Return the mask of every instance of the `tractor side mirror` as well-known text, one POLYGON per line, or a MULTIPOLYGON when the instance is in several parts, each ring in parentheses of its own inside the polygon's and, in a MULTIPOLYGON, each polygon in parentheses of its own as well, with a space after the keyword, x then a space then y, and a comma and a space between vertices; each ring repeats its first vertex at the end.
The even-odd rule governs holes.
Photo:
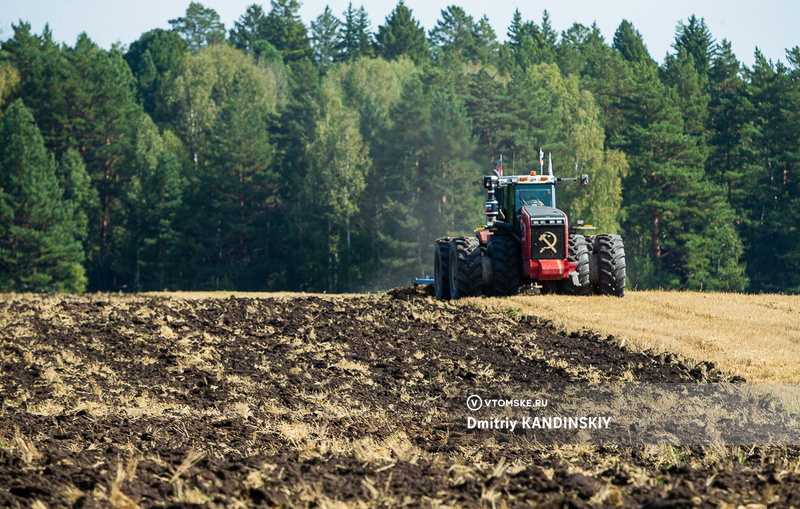
POLYGON ((582 174, 581 177, 580 182, 581 180, 581 186, 586 187, 589 185, 589 178, 588 174, 582 174))

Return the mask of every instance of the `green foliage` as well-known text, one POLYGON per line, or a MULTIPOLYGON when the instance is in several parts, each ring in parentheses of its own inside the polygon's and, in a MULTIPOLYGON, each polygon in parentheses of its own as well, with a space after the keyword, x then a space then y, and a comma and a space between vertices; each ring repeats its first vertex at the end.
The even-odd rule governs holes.
POLYGON ((144 114, 139 120, 133 142, 133 150, 127 161, 121 200, 126 220, 124 227, 117 232, 122 246, 115 262, 116 273, 135 290, 162 290, 174 281, 168 272, 179 268, 181 263, 177 256, 179 236, 176 230, 175 223, 182 201, 185 184, 182 166, 150 118, 144 114))
POLYGON ((341 21, 334 16, 329 6, 326 6, 322 14, 317 17, 316 20, 311 22, 311 40, 315 56, 317 62, 323 65, 331 63, 337 59, 338 53, 337 46, 340 29, 342 25, 341 21))
POLYGON ((166 100, 168 91, 188 52, 188 44, 174 32, 158 29, 143 34, 138 40, 133 42, 124 57, 130 68, 136 80, 138 101, 157 124, 164 124, 170 121, 170 113, 166 100))
POLYGON ((79 292, 84 290, 86 281, 81 243, 76 239, 75 230, 82 227, 76 222, 74 201, 65 200, 56 173, 56 167, 52 153, 48 152, 32 115, 19 99, 9 107, 0 123, 0 207, 0 287, 3 291, 58 292, 79 292))
POLYGON ((769 62, 758 52, 752 70, 741 66, 726 40, 717 45, 704 21, 693 16, 677 26, 674 50, 660 65, 650 57, 640 32, 623 20, 609 45, 597 27, 575 24, 557 35, 545 10, 540 24, 513 14, 506 43, 499 45, 486 17, 476 20, 457 5, 447 6, 428 36, 402 0, 373 35, 366 9, 349 6, 339 21, 327 7, 307 30, 299 16, 298 0, 272 0, 269 11, 251 4, 227 35, 216 12, 194 1, 183 17, 171 20, 172 30, 147 31, 123 54, 119 49, 103 50, 82 34, 72 47, 56 44, 48 27, 38 36, 22 21, 0 48, 0 111, 3 131, 0 208, 3 289, 82 290, 214 289, 339 291, 374 290, 406 283, 414 276, 430 272, 431 241, 444 234, 464 235, 483 222, 481 179, 503 155, 507 173, 526 173, 539 167, 539 148, 552 155, 557 176, 591 175, 591 186, 559 185, 559 205, 571 216, 625 237, 631 287, 800 292, 800 237, 793 222, 800 203, 797 139, 800 135, 800 47, 787 51, 787 64, 769 62))
POLYGON ((743 267, 739 263, 740 248, 738 238, 732 226, 733 214, 724 199, 723 189, 707 180, 703 167, 705 160, 703 143, 684 121, 680 107, 681 99, 678 91, 669 88, 659 80, 655 66, 646 62, 635 63, 629 88, 630 94, 620 103, 628 126, 620 131, 613 142, 629 156, 631 170, 624 184, 624 200, 628 203, 625 227, 628 250, 632 254, 631 275, 644 286, 672 288, 723 288, 740 291, 746 284, 743 267))
POLYGON ((229 32, 229 41, 237 48, 245 51, 252 50, 257 42, 268 38, 267 17, 260 5, 254 4, 248 7, 244 15, 241 16, 239 20, 234 23, 234 27, 229 32))
POLYGON ((631 63, 640 63, 652 60, 641 35, 629 21, 623 20, 615 33, 613 40, 613 48, 620 52, 624 59, 631 63))
POLYGON ((370 31, 370 24, 367 13, 362 6, 359 10, 354 10, 351 2, 344 14, 344 22, 340 27, 338 42, 335 46, 336 55, 335 58, 338 61, 344 61, 353 60, 362 57, 370 57, 374 56, 375 52, 373 37, 370 31))
POLYGON ((543 20, 541 28, 532 21, 523 21, 521 14, 517 8, 514 14, 508 33, 508 42, 515 65, 524 70, 531 66, 542 63, 555 63, 557 35, 552 28, 549 19, 549 13, 545 10, 543 14, 543 20))
POLYGON ((205 46, 216 44, 223 42, 225 38, 225 28, 217 12, 211 8, 207 8, 198 2, 191 2, 186 12, 185 16, 169 20, 172 30, 182 37, 188 44, 190 49, 194 52, 205 46))
POLYGON ((800 131, 800 113, 796 105, 800 103, 800 75, 796 58, 789 59, 796 68, 790 70, 780 63, 774 65, 757 52, 751 78, 753 113, 752 121, 754 134, 751 144, 746 179, 750 182, 749 193, 744 199, 742 206, 747 212, 743 227, 743 235, 747 240, 746 257, 753 288, 759 291, 776 291, 783 289, 795 292, 800 289, 798 250, 800 245, 795 219, 800 201, 800 179, 798 175, 800 156, 798 152, 797 135, 800 131))
POLYGON ((84 251, 92 247, 87 243, 89 231, 89 219, 88 212, 96 209, 99 205, 99 199, 97 191, 91 184, 91 178, 87 171, 84 161, 77 150, 69 149, 62 157, 57 168, 57 176, 64 193, 62 198, 73 205, 75 216, 74 233, 76 238, 84 243, 84 251))
POLYGON ((401 0, 387 18, 385 24, 379 27, 377 38, 377 54, 388 60, 393 60, 405 56, 412 60, 417 66, 427 62, 430 56, 430 52, 427 41, 425 31, 413 16, 411 11, 401 0))
POLYGON ((275 47, 283 56, 285 62, 295 62, 307 58, 311 58, 313 54, 308 36, 307 30, 298 13, 300 5, 297 0, 271 0, 271 9, 263 23, 267 41, 275 47))
POLYGON ((6 61, 0 61, 0 110, 5 106, 6 98, 13 94, 14 91, 19 84, 20 79, 19 74, 10 62, 6 61))
POLYGON ((69 133, 71 122, 68 111, 71 105, 70 97, 79 86, 78 77, 69 67, 64 53, 52 39, 52 35, 48 28, 40 35, 33 34, 29 23, 21 22, 13 27, 14 35, 3 43, 0 57, 6 66, 16 70, 16 75, 11 78, 18 83, 12 88, 13 92, 3 100, 9 101, 18 98, 23 98, 27 106, 34 115, 47 147, 59 154, 70 146, 69 133))
POLYGON ((478 27, 471 16, 467 15, 463 9, 454 5, 441 11, 441 18, 430 32, 430 41, 435 49, 433 57, 438 58, 450 57, 458 61, 465 61, 469 62, 477 60, 479 56, 478 39, 478 27))
POLYGON ((317 254, 316 259, 325 265, 310 263, 306 265, 309 275, 313 274, 318 283, 329 291, 334 292, 352 285, 352 274, 349 269, 353 269, 352 220, 359 211, 359 204, 371 165, 371 161, 359 130, 359 120, 357 114, 345 107, 341 90, 337 83, 329 79, 322 84, 316 109, 317 117, 307 148, 309 176, 299 190, 300 200, 309 211, 303 215, 315 220, 318 226, 318 235, 310 235, 305 247, 317 254))
POLYGON ((132 142, 138 121, 143 112, 135 99, 135 80, 121 53, 116 50, 107 52, 99 48, 85 36, 80 36, 74 49, 66 51, 67 69, 73 77, 81 76, 82 85, 70 90, 70 104, 66 111, 69 119, 66 131, 72 140, 81 140, 81 144, 76 147, 85 163, 93 185, 97 189, 100 207, 90 214, 90 241, 93 247, 88 252, 88 273, 100 289, 116 289, 123 284, 114 270, 115 261, 121 248, 120 228, 126 223, 122 205, 122 187, 126 173, 125 160, 133 148, 132 142))
POLYGON ((692 60, 699 75, 703 76, 707 76, 710 69, 711 63, 717 52, 717 47, 709 29, 702 18, 698 20, 693 14, 689 19, 687 24, 681 21, 676 29, 675 42, 672 47, 680 53, 682 50, 692 57, 692 60))
POLYGON ((272 118, 282 102, 282 66, 260 67, 236 49, 225 46, 208 47, 187 61, 180 76, 176 79, 172 103, 178 114, 176 125, 178 135, 185 141, 193 169, 189 175, 188 191, 184 193, 187 206, 182 219, 187 222, 183 248, 185 261, 197 271, 186 273, 186 263, 178 280, 184 285, 218 289, 241 288, 258 288, 266 278, 271 256, 278 256, 266 249, 266 239, 275 209, 280 206, 273 145, 269 134, 272 118))

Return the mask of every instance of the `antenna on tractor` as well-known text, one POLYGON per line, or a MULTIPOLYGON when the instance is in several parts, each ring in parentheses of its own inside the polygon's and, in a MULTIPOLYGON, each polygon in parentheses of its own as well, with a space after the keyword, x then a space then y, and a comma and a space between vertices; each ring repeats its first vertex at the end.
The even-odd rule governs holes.
POLYGON ((548 160, 548 170, 549 176, 553 176, 552 157, 552 153, 549 153, 548 160))

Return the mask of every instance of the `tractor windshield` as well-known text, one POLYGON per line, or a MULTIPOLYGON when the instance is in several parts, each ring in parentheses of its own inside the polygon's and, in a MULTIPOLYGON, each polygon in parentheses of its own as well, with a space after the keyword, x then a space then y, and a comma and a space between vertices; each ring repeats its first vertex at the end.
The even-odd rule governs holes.
POLYGON ((531 185, 517 184, 515 187, 515 209, 518 210, 525 206, 542 206, 555 207, 554 186, 541 184, 531 185))

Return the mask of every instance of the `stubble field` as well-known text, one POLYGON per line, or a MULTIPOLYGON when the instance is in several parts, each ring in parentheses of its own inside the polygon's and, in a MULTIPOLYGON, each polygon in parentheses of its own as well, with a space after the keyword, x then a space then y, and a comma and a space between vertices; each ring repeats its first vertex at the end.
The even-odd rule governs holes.
POLYGON ((384 295, 193 298, 158 296, 5 296, 0 306, 0 506, 21 507, 506 507, 800 507, 800 447, 726 447, 541 445, 524 433, 472 433, 443 408, 469 384, 500 381, 511 384, 622 381, 695 383, 739 380, 735 372, 677 355, 620 345, 620 340, 573 328, 534 318, 514 302, 456 305, 437 301, 409 289, 384 295))

